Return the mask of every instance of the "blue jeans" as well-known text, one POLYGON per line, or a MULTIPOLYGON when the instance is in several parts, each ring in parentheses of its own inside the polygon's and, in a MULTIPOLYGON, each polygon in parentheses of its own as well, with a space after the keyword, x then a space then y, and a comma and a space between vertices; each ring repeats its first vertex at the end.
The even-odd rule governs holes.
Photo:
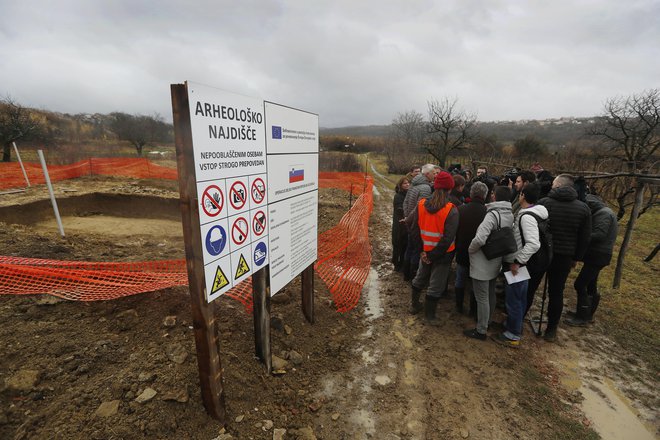
POLYGON ((503 335, 512 340, 519 340, 521 336, 523 320, 526 309, 528 280, 526 280, 513 284, 505 283, 505 300, 507 313, 506 330, 503 335))
POLYGON ((465 284, 469 277, 469 266, 464 266, 457 263, 456 265, 455 282, 455 288, 464 288, 465 284))

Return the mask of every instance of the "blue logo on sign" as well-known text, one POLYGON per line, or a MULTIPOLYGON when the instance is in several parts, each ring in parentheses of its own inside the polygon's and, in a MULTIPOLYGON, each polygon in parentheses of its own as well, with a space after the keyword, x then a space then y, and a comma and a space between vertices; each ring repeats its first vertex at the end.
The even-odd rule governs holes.
POLYGON ((216 256, 221 254, 226 244, 226 232, 222 226, 216 225, 211 228, 207 233, 205 243, 207 252, 213 256, 216 256))
POLYGON ((271 126, 272 128, 272 138, 275 139, 282 139, 282 127, 280 126, 271 126))
POLYGON ((263 242, 259 242, 255 248, 253 258, 254 258, 254 262, 256 266, 260 266, 265 262, 267 254, 267 248, 265 243, 263 242))

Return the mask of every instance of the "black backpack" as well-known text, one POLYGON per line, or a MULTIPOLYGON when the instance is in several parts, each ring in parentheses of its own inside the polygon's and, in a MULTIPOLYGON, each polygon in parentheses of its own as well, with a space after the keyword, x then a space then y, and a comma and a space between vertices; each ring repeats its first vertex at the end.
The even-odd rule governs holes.
POLYGON ((525 241, 523 231, 520 224, 523 215, 531 215, 536 219, 539 233, 539 239, 541 246, 537 252, 528 260, 527 265, 532 267, 535 272, 545 272, 549 266, 552 259, 553 253, 552 234, 550 230, 548 219, 542 219, 535 213, 526 211, 521 214, 519 218, 519 226, 520 234, 523 246, 525 245, 525 241))

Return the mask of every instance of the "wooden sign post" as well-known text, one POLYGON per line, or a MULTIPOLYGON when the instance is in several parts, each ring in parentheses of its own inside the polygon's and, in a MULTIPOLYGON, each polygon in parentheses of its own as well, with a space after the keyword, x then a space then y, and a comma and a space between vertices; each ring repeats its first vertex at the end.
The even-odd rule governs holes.
POLYGON ((172 84, 171 88, 177 164, 179 172, 179 182, 180 198, 190 294, 192 309, 192 315, 202 399, 208 414, 224 424, 226 420, 226 412, 222 379, 222 371, 219 354, 219 338, 212 304, 206 303, 203 258, 200 252, 201 246, 200 220, 196 197, 197 193, 195 178, 189 103, 186 86, 182 84, 172 84))

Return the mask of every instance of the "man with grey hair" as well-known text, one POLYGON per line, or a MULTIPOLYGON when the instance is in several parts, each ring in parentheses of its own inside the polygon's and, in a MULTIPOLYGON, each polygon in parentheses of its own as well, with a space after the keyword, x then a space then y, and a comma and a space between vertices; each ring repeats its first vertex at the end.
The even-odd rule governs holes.
MULTIPOLYGON (((428 199, 432 193, 432 185, 437 172, 434 164, 429 163, 422 166, 421 173, 412 179, 411 186, 408 191, 404 200, 403 205, 404 217, 408 217, 415 208, 420 200, 424 198, 428 199)), ((403 270, 404 280, 410 281, 416 272, 419 264, 419 259, 422 249, 412 244, 418 242, 413 235, 412 237, 409 230, 408 245, 404 257, 403 270)))
MULTIPOLYGON (((485 217, 487 209, 485 205, 488 188, 483 182, 475 182, 470 189, 470 202, 469 202, 458 207, 459 217, 459 222, 456 237, 456 279, 455 277, 456 311, 463 314, 464 304, 464 296, 466 283, 469 279, 470 260, 468 250, 469 245, 476 234, 477 229, 485 217)), ((476 302, 472 294, 470 302, 470 314, 476 315, 476 302)))
POLYGON ((549 225, 553 240, 553 257, 547 272, 549 301, 548 308, 548 322, 543 339, 549 342, 555 342, 557 328, 563 309, 563 294, 566 281, 571 269, 575 266, 577 261, 582 261, 589 244, 591 233, 591 212, 588 206, 578 199, 578 195, 573 185, 575 180, 572 175, 562 174, 553 179, 552 188, 547 197, 542 199, 538 202, 547 208, 549 216, 549 225))

